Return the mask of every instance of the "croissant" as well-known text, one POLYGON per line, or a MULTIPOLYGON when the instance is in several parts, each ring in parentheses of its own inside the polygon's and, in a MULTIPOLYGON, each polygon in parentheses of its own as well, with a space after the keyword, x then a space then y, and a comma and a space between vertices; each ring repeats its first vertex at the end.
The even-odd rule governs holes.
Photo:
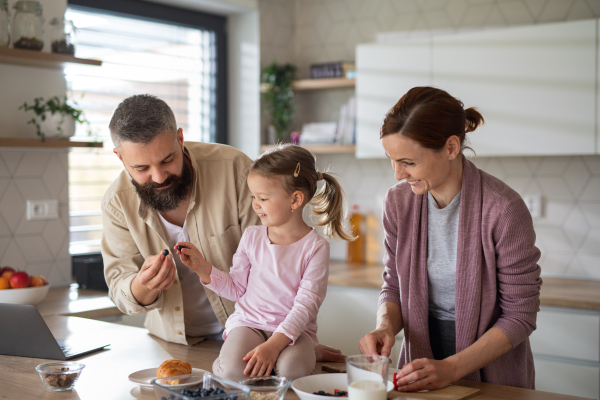
MULTIPOLYGON (((176 359, 167 360, 160 365, 157 371, 157 378, 166 378, 174 376, 190 374, 192 373, 192 368, 190 363, 176 359)), ((168 382, 170 384, 179 384, 181 383, 179 379, 175 379, 168 382)))

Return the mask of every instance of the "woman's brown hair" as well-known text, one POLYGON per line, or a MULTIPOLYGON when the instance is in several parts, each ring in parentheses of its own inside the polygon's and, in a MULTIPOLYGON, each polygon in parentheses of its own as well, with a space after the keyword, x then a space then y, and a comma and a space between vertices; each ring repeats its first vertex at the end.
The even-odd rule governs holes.
POLYGON ((380 138, 390 134, 398 133, 417 142, 422 146, 434 150, 441 150, 445 145, 448 138, 454 135, 460 139, 461 150, 468 149, 474 152, 471 148, 465 145, 466 139, 466 133, 473 131, 484 122, 482 115, 474 108, 469 108, 465 110, 462 102, 445 91, 434 87, 414 87, 407 92, 386 114, 380 130, 380 138))
POLYGON ((258 157, 252 164, 250 168, 250 173, 256 173, 269 178, 280 178, 286 191, 290 193, 300 190, 305 194, 306 198, 305 204, 311 203, 313 214, 317 217, 314 223, 317 227, 322 227, 324 236, 348 240, 356 239, 344 230, 343 224, 344 218, 344 192, 332 173, 325 172, 321 173, 317 171, 315 159, 311 152, 300 146, 292 144, 281 144, 258 157), (317 193, 317 183, 321 178, 325 181, 323 186, 317 193))

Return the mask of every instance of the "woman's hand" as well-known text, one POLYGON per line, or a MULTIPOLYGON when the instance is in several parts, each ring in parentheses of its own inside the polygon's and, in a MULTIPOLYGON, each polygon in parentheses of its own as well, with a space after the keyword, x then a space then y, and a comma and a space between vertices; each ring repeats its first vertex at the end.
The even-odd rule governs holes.
POLYGON ((392 348, 395 342, 395 336, 391 328, 381 327, 363 337, 359 342, 361 354, 374 355, 381 355, 386 357, 390 356, 392 348))
POLYGON ((281 352, 291 341, 286 335, 279 333, 274 333, 266 342, 256 347, 245 355, 242 361, 249 361, 243 373, 252 377, 259 376, 265 376, 270 375, 281 352))
POLYGON ((210 275, 212 270, 212 265, 207 262, 197 248, 192 244, 188 242, 177 242, 173 249, 179 255, 182 262, 185 266, 191 269, 202 279, 203 283, 207 284, 211 283, 210 275), (177 249, 181 246, 181 250, 177 249))
POLYGON ((394 385, 397 391, 403 392, 439 389, 448 386, 451 382, 455 381, 454 373, 456 369, 452 362, 447 359, 443 360, 435 360, 423 358, 424 359, 418 359, 404 366, 398 373, 394 374, 394 385))

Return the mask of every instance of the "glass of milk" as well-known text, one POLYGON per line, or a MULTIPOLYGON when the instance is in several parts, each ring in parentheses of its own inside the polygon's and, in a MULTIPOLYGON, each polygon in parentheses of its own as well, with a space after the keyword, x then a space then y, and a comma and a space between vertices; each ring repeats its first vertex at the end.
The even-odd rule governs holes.
POLYGON ((348 390, 349 400, 387 400, 388 369, 390 362, 390 358, 382 356, 358 355, 347 357, 346 365, 348 384, 348 390))

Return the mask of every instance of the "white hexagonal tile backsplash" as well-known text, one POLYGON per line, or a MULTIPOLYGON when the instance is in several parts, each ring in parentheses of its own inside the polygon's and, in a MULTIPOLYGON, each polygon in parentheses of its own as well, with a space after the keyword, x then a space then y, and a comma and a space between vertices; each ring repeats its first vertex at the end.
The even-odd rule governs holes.
POLYGON ((70 263, 70 256, 68 252, 69 233, 68 196, 63 196, 68 190, 68 173, 66 168, 68 153, 64 151, 1 151, 0 159, 0 265, 13 267, 36 275, 41 274, 52 284, 65 284, 71 282, 70 263), (41 199, 59 199, 59 219, 46 221, 26 221, 26 200, 38 200, 41 199))

